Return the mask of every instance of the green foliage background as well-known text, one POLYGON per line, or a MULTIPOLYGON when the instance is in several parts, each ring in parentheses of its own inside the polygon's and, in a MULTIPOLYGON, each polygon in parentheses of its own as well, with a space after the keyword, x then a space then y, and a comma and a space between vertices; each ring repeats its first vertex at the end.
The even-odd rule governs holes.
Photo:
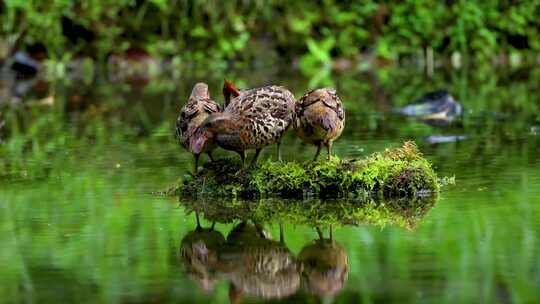
POLYGON ((104 59, 108 54, 121 52, 131 47, 143 48, 154 55, 174 57, 183 62, 210 62, 219 65, 231 61, 248 62, 255 58, 291 58, 302 57, 301 64, 329 63, 336 57, 354 58, 360 54, 370 54, 386 60, 396 60, 420 53, 430 46, 438 56, 449 56, 454 52, 471 55, 476 62, 485 63, 502 54, 511 56, 537 54, 540 48, 540 1, 437 1, 415 0, 378 2, 374 1, 304 1, 256 0, 250 1, 114 0, 71 1, 67 0, 7 0, 0 5, 1 31, 4 45, 20 37, 21 46, 39 42, 45 45, 51 58, 63 59, 82 54, 104 59), (95 38, 91 41, 78 40, 74 43, 63 35, 61 17, 70 18, 74 23, 94 32, 95 38))

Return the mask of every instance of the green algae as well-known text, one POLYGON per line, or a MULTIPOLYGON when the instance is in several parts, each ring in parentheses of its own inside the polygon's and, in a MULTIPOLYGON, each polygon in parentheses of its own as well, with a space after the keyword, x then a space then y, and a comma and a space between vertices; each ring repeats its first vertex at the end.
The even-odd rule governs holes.
POLYGON ((233 198, 265 198, 274 197, 302 199, 312 197, 335 198, 368 197, 389 198, 412 197, 438 193, 439 189, 438 178, 429 161, 424 158, 414 142, 405 142, 402 147, 387 149, 383 152, 373 154, 363 159, 352 159, 346 160, 335 158, 329 161, 323 160, 315 162, 308 161, 301 163, 294 162, 282 163, 268 160, 251 169, 242 169, 239 163, 229 159, 224 159, 205 164, 202 171, 195 177, 189 176, 180 181, 179 185, 175 192, 180 196, 198 198, 224 197, 233 198))

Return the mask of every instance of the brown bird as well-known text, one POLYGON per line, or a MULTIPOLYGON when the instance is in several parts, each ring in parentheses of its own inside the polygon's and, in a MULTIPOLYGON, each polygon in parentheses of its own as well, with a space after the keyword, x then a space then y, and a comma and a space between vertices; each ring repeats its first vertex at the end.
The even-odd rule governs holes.
POLYGON ((181 110, 176 122, 176 137, 181 145, 195 155, 195 174, 197 171, 199 158, 201 153, 207 153, 212 161, 213 159, 211 154, 215 146, 212 142, 208 142, 206 145, 198 146, 194 149, 191 140, 195 133, 195 132, 204 120, 213 113, 217 113, 221 111, 220 106, 213 100, 210 97, 207 84, 203 83, 197 83, 193 88, 187 103, 181 110))
POLYGON ((281 161, 280 139, 293 121, 294 115, 295 100, 293 94, 283 86, 267 86, 239 92, 238 96, 231 100, 223 112, 210 115, 203 123, 191 139, 194 153, 201 153, 202 147, 210 145, 210 142, 214 142, 224 149, 235 151, 240 155, 243 164, 245 160, 245 152, 249 149, 256 149, 255 156, 250 164, 254 165, 263 147, 277 142, 278 157, 281 161))
POLYGON ((305 142, 313 144, 317 146, 317 150, 314 161, 318 158, 321 149, 323 145, 327 148, 328 155, 327 159, 330 160, 333 141, 337 139, 341 134, 343 130, 345 122, 345 112, 340 99, 337 95, 336 90, 332 88, 321 88, 309 92, 302 96, 296 104, 296 118, 294 122, 294 126, 298 134, 305 142))

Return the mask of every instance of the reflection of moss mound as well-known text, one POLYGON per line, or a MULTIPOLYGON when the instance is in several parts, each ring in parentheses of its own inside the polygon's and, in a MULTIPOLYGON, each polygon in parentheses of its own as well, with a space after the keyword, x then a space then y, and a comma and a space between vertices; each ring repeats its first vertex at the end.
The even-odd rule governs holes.
POLYGON ((183 196, 202 197, 242 197, 246 198, 261 197, 286 197, 301 198, 306 196, 337 197, 354 196, 366 194, 385 197, 396 197, 413 196, 425 193, 434 193, 438 191, 437 177, 430 164, 422 155, 414 143, 408 141, 400 148, 388 149, 382 153, 376 153, 364 159, 321 161, 300 163, 293 162, 283 163, 267 161, 252 170, 240 170, 239 164, 228 160, 219 160, 215 162, 206 164, 202 172, 194 178, 190 178, 182 181, 178 189, 179 194, 183 196))
POLYGON ((404 198, 388 200, 358 199, 323 200, 319 199, 299 200, 288 200, 272 199, 237 201, 215 199, 211 200, 192 200, 181 197, 180 202, 188 211, 194 211, 202 213, 207 220, 223 223, 229 223, 235 221, 253 221, 261 223, 286 222, 293 224, 304 224, 315 226, 332 224, 337 226, 344 225, 355 225, 363 223, 369 223, 383 226, 389 224, 394 224, 410 228, 415 226, 417 222, 423 218, 436 202, 436 196, 418 198, 404 198))

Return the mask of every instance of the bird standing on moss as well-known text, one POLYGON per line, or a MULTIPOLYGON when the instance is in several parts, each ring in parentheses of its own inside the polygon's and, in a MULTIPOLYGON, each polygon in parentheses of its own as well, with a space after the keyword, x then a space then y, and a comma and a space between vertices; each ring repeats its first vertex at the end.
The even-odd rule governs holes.
MULTIPOLYGON (((278 159, 281 160, 280 143, 281 138, 288 129, 294 118, 295 100, 293 94, 283 86, 266 86, 239 92, 237 96, 230 101, 223 112, 210 115, 202 124, 192 138, 194 153, 200 153, 202 147, 209 145, 209 142, 215 142, 221 147, 227 150, 237 151, 244 165, 247 149, 256 149, 251 165, 255 165, 262 148, 273 143, 277 143, 278 159)), ((224 95, 228 92, 224 87, 224 95)))
POLYGON ((323 145, 327 148, 328 155, 327 159, 330 160, 333 141, 337 139, 341 134, 344 128, 345 120, 345 112, 340 99, 337 94, 335 89, 331 88, 321 88, 309 92, 302 96, 296 104, 296 117, 294 126, 299 136, 306 142, 317 146, 317 150, 314 161, 318 158, 321 149, 323 145))
POLYGON ((193 88, 187 103, 181 110, 176 122, 176 137, 181 145, 195 155, 194 173, 197 173, 199 157, 201 153, 207 153, 212 161, 213 159, 211 154, 215 146, 210 142, 205 145, 198 145, 194 149, 193 142, 193 137, 196 131, 203 121, 209 116, 214 113, 219 113, 221 110, 219 105, 213 100, 210 97, 207 84, 203 83, 197 83, 193 88))

